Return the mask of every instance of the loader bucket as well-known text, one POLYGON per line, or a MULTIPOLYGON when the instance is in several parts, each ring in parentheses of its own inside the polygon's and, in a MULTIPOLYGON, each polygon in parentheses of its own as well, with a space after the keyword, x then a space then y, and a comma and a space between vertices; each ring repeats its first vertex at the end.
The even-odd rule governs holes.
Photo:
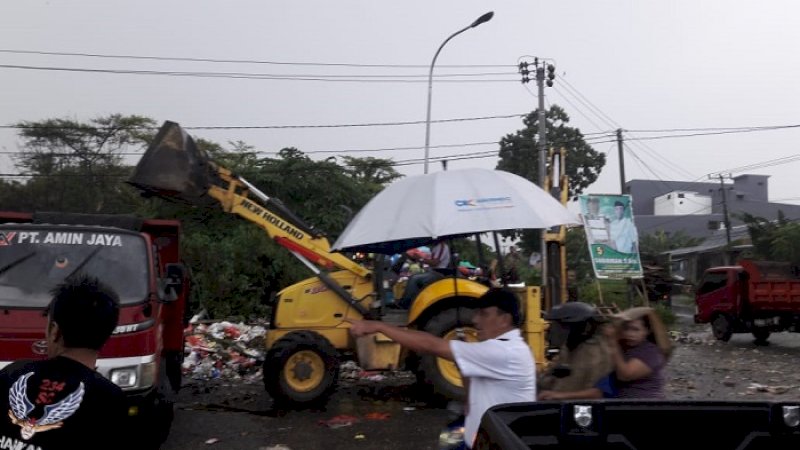
POLYGON ((166 121, 137 165, 128 183, 136 187, 146 196, 157 196, 167 199, 193 204, 206 203, 208 198, 202 199, 217 176, 216 167, 205 152, 197 147, 194 141, 177 123, 166 121))

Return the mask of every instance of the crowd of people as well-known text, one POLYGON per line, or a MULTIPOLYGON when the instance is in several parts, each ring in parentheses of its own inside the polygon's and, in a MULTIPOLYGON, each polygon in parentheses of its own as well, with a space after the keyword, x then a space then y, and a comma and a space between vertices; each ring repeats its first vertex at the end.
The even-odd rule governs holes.
POLYGON ((448 340, 421 331, 402 328, 379 321, 350 320, 352 335, 359 337, 374 333, 382 333, 414 352, 434 355, 455 362, 465 380, 466 394, 464 443, 466 448, 470 448, 475 439, 482 415, 494 405, 519 402, 609 398, 642 398, 663 399, 665 383, 664 370, 671 351, 670 341, 653 309, 642 307, 628 310, 609 318, 601 315, 595 307, 583 302, 569 302, 553 307, 545 316, 550 322, 549 344, 559 347, 558 355, 545 372, 538 375, 530 349, 522 338, 519 300, 514 292, 504 288, 492 288, 477 300, 473 322, 479 342, 448 340))
MULTIPOLYGON (((496 404, 534 401, 603 398, 664 398, 664 369, 671 352, 670 342, 661 322, 651 308, 634 308, 609 318, 602 316, 594 306, 581 302, 569 302, 554 307, 545 315, 550 324, 549 345, 559 347, 558 356, 544 373, 537 374, 536 363, 520 329, 522 322, 520 303, 516 294, 505 288, 491 288, 475 302, 475 313, 472 321, 477 332, 478 342, 447 340, 426 332, 399 327, 380 321, 346 319, 355 338, 380 332, 415 353, 429 354, 455 362, 464 378, 467 395, 465 410, 465 444, 468 449, 474 441, 483 413, 496 404)), ((0 371, 0 408, 10 413, 0 419, 0 438, 15 445, 33 445, 42 449, 62 448, 62 444, 75 442, 89 431, 101 429, 114 434, 125 420, 125 405, 121 390, 94 370, 98 353, 116 326, 119 314, 119 302, 114 292, 91 277, 77 277, 56 290, 49 308, 46 335, 49 359, 36 361, 18 361, 0 371)), ((438 249, 435 245, 425 263, 438 268, 446 268, 444 262, 450 254, 446 244, 438 249)))

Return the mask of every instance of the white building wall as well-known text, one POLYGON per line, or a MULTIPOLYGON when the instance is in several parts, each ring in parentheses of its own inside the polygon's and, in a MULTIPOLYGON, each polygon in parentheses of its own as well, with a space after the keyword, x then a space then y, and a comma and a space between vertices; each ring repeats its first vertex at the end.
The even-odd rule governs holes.
POLYGON ((712 198, 709 196, 701 195, 695 192, 678 191, 674 191, 658 197, 654 198, 654 211, 655 215, 679 215, 708 214, 712 214, 712 198))

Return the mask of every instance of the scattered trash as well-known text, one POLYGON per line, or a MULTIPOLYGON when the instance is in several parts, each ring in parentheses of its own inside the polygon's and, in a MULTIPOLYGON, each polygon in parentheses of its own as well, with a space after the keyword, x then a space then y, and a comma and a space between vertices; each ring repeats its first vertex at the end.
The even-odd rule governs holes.
POLYGON ((354 436, 354 438, 357 440, 362 440, 366 438, 366 437, 363 433, 359 433, 354 436))
POLYGON ((220 441, 218 438, 210 438, 205 441, 205 444, 210 445, 214 444, 220 441))
POLYGON ((377 420, 381 421, 383 420, 387 420, 390 418, 391 414, 387 412, 372 412, 364 415, 364 418, 368 420, 377 420))
POLYGON ((257 450, 291 450, 291 448, 283 444, 279 444, 265 447, 261 447, 257 450))
POLYGON ((320 420, 318 423, 332 429, 336 429, 344 427, 351 426, 360 421, 357 417, 346 415, 339 415, 327 420, 320 420))
POLYGON ((346 361, 340 365, 340 379, 359 379, 359 374, 364 371, 358 366, 356 362, 351 360, 352 361, 346 361))
POLYGON ((413 411, 417 410, 416 409, 415 407, 410 407, 411 406, 407 407, 404 407, 403 410, 404 411, 408 412, 413 411))
POLYGON ((771 386, 758 383, 752 383, 747 387, 748 393, 763 392, 774 394, 782 394, 787 392, 795 386, 771 386))
POLYGON ((247 382, 254 382, 261 378, 260 366, 264 359, 264 341, 263 337, 266 332, 265 326, 259 325, 246 325, 242 323, 235 324, 227 321, 208 323, 199 323, 199 317, 185 331, 184 361, 182 367, 184 374, 194 379, 243 379, 247 382))

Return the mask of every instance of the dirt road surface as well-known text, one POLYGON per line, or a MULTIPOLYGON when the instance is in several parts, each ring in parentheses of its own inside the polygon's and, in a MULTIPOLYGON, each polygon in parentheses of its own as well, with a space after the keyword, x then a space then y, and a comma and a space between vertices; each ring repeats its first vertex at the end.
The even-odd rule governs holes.
MULTIPOLYGON (((275 411, 260 382, 249 384, 215 380, 208 382, 188 381, 180 396, 172 432, 162 448, 166 450, 211 449, 242 450, 370 449, 437 449, 439 432, 452 415, 445 408, 428 406, 415 394, 410 375, 401 373, 383 380, 360 378, 343 381, 325 410, 275 411), (349 425, 332 428, 322 423, 341 415, 356 417, 357 421, 349 425)), ((800 334, 781 333, 771 336, 769 346, 755 346, 751 335, 735 335, 729 343, 715 342, 706 326, 698 326, 691 323, 691 312, 678 306, 679 323, 675 331, 676 350, 668 368, 668 394, 671 398, 690 399, 760 400, 797 399, 800 395, 800 373, 796 369, 800 356, 800 334)))

